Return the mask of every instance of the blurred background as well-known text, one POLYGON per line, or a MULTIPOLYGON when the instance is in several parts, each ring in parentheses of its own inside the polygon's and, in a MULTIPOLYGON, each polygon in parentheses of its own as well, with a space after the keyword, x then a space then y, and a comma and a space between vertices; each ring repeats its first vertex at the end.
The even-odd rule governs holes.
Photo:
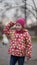
MULTIPOLYGON (((0 61, 2 61, 3 63, 0 63, 0 65, 5 65, 3 64, 7 65, 5 63, 9 62, 6 60, 9 60, 9 58, 8 54, 6 53, 7 51, 7 47, 5 47, 1 45, 2 37, 2 31, 3 29, 10 21, 15 22, 17 18, 24 17, 26 19, 27 29, 28 29, 31 36, 32 36, 32 40, 33 44, 32 43, 33 47, 33 49, 32 56, 33 54, 32 59, 36 60, 34 59, 37 59, 37 51, 36 53, 37 45, 37 0, 0 0, 0 61), (3 61, 4 60, 6 62, 3 62, 3 61), (7 59, 7 58, 8 58, 8 59, 7 59), (2 59, 3 59, 3 60, 2 60, 2 59)), ((37 65, 37 62, 36 64, 34 63, 36 65, 37 65)), ((31 61, 31 63, 32 63, 32 62, 31 61)), ((28 63, 28 65, 29 65, 29 64, 28 63)))
POLYGON ((33 37, 37 37, 37 0, 19 0, 21 1, 17 0, 0 0, 0 31, 1 29, 0 34, 1 35, 2 28, 8 23, 11 21, 15 22, 16 19, 20 17, 24 17, 26 20, 27 27, 30 31, 30 33, 32 36, 33 37))

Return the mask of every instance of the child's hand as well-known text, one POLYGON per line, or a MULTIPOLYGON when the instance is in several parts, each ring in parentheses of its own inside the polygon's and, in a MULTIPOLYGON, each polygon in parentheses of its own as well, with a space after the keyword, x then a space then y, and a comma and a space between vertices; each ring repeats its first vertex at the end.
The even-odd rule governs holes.
POLYGON ((32 58, 28 57, 27 56, 27 60, 30 60, 32 58))
POLYGON ((25 62, 29 61, 31 58, 29 57, 25 57, 25 62))

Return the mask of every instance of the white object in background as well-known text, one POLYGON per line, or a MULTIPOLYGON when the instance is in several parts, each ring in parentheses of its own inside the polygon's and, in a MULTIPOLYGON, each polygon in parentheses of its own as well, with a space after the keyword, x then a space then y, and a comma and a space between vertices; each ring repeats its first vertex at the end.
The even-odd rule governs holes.
POLYGON ((4 34, 3 33, 3 38, 2 43, 7 44, 9 43, 9 41, 6 35, 4 34))

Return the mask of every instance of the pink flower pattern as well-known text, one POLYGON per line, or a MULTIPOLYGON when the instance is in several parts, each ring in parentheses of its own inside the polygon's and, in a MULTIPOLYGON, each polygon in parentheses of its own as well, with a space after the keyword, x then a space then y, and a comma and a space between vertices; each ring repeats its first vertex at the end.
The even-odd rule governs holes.
POLYGON ((26 56, 24 55, 31 57, 32 55, 32 46, 31 37, 28 32, 28 30, 25 30, 24 33, 19 34, 18 32, 17 34, 15 30, 10 30, 10 27, 14 25, 11 21, 5 28, 4 27, 3 33, 8 34, 10 37, 10 48, 8 49, 8 53, 15 56, 26 56))

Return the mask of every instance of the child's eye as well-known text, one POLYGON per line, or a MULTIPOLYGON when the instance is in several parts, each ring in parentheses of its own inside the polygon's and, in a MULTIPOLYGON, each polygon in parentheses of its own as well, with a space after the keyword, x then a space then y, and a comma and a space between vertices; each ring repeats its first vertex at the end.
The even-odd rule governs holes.
POLYGON ((21 25, 17 25, 15 26, 19 26, 21 25))
POLYGON ((17 24, 16 25, 17 27, 17 24))

